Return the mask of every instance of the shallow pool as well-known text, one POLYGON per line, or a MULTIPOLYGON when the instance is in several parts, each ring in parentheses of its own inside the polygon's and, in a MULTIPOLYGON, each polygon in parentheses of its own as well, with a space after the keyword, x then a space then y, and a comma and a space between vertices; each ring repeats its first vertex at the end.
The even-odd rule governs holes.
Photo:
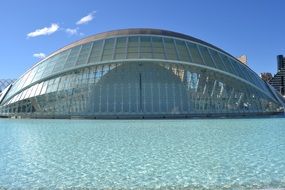
POLYGON ((285 188, 285 118, 273 119, 237 119, 205 120, 59 120, 18 120, 0 119, 0 189, 14 189, 18 188, 29 189, 58 189, 79 188, 119 189, 246 189, 285 188))

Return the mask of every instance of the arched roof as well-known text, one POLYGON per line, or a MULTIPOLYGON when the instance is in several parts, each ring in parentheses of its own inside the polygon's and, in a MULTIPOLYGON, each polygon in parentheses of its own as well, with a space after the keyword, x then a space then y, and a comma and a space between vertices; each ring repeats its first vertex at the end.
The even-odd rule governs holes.
POLYGON ((197 38, 187 35, 180 33, 167 30, 160 29, 144 28, 130 28, 128 29, 123 29, 113 30, 92 35, 77 41, 65 46, 65 47, 59 49, 48 56, 43 60, 39 61, 41 62, 61 52, 79 45, 87 43, 93 41, 100 40, 108 38, 120 36, 137 35, 149 35, 166 36, 178 38, 191 41, 196 42, 201 44, 215 49, 226 54, 239 62, 241 62, 238 60, 230 54, 219 48, 211 44, 197 38))

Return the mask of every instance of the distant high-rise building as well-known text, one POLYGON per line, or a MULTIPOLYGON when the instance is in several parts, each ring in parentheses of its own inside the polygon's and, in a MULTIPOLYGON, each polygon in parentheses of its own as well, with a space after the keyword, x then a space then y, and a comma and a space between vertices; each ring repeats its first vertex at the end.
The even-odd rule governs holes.
POLYGON ((260 76, 264 81, 268 82, 273 78, 271 73, 265 72, 263 74, 262 72, 260 76))
POLYGON ((285 96, 285 59, 283 55, 278 55, 277 58, 277 72, 274 76, 269 82, 274 88, 284 96, 285 96))
POLYGON ((282 55, 278 55, 277 58, 277 70, 278 68, 277 72, 278 72, 283 69, 285 68, 285 57, 282 55))
POLYGON ((236 58, 238 59, 238 60, 243 63, 247 65, 247 56, 246 55, 242 55, 236 58))

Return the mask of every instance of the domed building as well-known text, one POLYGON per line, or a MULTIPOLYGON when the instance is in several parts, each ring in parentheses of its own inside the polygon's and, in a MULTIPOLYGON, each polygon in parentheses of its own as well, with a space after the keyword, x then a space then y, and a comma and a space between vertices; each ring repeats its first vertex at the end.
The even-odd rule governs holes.
POLYGON ((182 34, 169 31, 153 29, 125 29, 107 32, 88 37, 60 49, 35 65, 2 92, 0 99, 0 115, 11 117, 52 118, 161 118, 210 117, 226 117, 260 115, 270 115, 284 112, 284 99, 246 65, 239 62, 236 58, 224 51, 204 41, 182 34))

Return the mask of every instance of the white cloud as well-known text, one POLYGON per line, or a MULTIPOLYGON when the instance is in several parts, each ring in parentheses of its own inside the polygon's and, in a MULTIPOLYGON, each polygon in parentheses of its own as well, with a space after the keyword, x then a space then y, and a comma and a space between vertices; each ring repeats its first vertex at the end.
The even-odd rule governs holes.
POLYGON ((43 53, 36 53, 32 55, 35 57, 41 59, 45 58, 47 56, 43 53))
POLYGON ((74 35, 78 34, 78 29, 80 28, 73 28, 75 29, 68 28, 64 30, 66 31, 65 32, 69 34, 70 35, 74 35))
POLYGON ((30 37, 34 37, 44 35, 49 35, 55 32, 59 29, 59 25, 57 24, 52 23, 50 27, 46 27, 41 29, 38 29, 33 32, 27 34, 28 39, 30 37))
POLYGON ((92 21, 96 12, 97 11, 93 11, 93 12, 82 18, 77 22, 76 23, 77 25, 86 24, 91 21, 92 21))

